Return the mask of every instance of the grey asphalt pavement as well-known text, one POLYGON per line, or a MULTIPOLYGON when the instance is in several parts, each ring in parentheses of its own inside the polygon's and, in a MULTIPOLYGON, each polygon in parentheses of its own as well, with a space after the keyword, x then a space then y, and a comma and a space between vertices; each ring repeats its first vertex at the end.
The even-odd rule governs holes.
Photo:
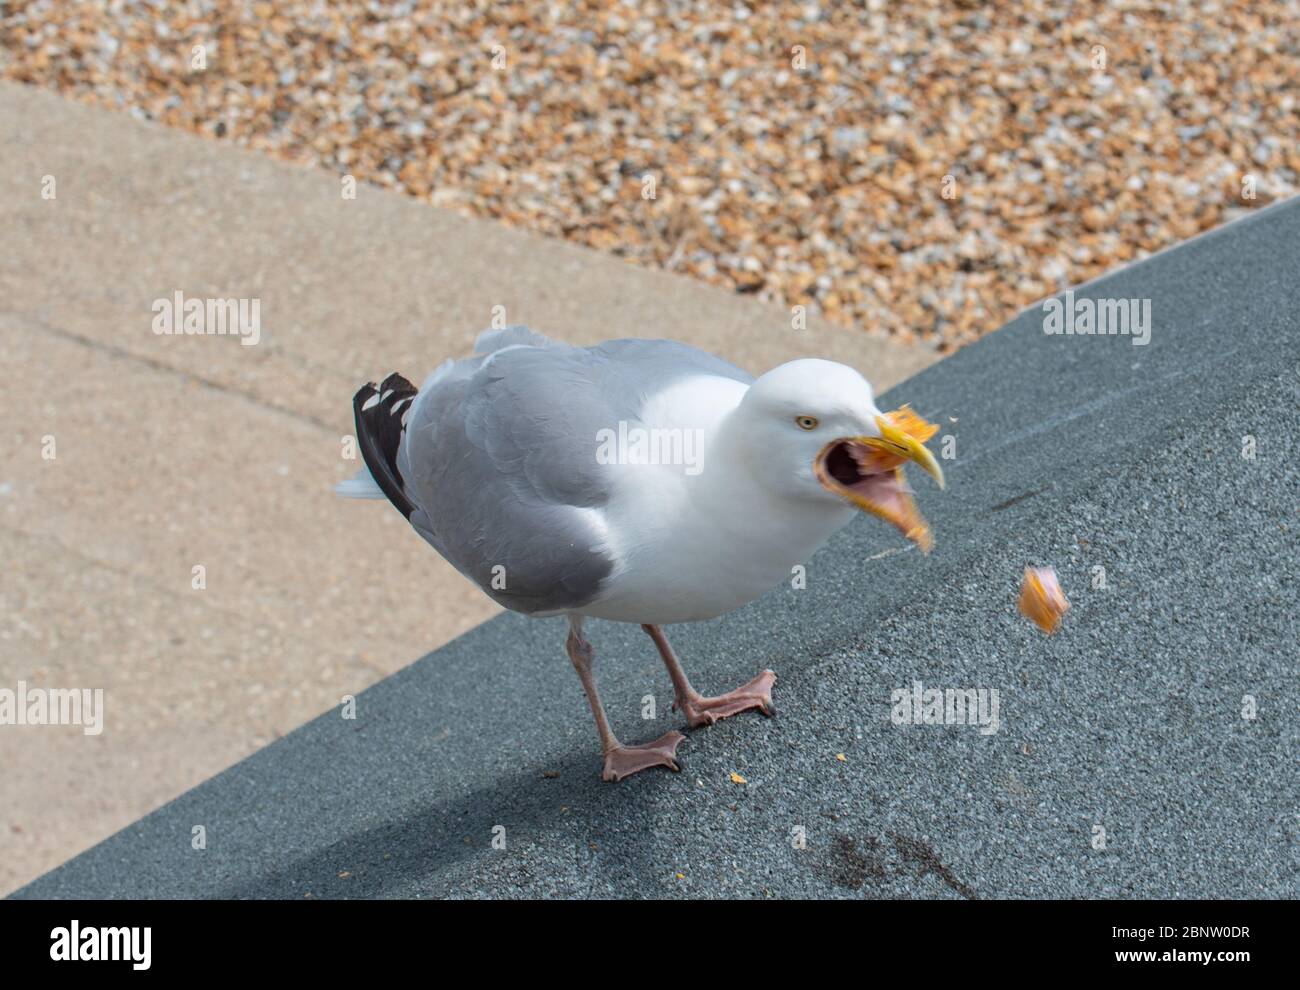
MULTIPOLYGON (((947 492, 915 482, 937 546, 925 559, 877 520, 861 517, 810 562, 806 589, 781 588, 735 615, 672 630, 675 647, 701 690, 729 689, 765 666, 778 671, 776 718, 746 715, 688 735, 684 773, 649 772, 617 785, 604 784, 588 708, 562 649, 563 621, 504 616, 473 630, 359 695, 353 720, 335 708, 19 891, 17 897, 628 897, 632 896, 1057 897, 1294 897, 1297 892, 1297 705, 1300 437, 1300 202, 1292 200, 1083 287, 1079 297, 1151 299, 1151 343, 1136 347, 1129 336, 1046 336, 1039 308, 889 392, 882 408, 906 401, 956 439, 947 492), (999 691, 999 729, 892 723, 891 692, 922 685, 999 691), (1057 636, 1047 638, 1015 612, 1019 576, 1027 563, 1055 566, 1073 606, 1057 636), (207 848, 192 848, 201 825, 207 848)), ((636 627, 593 622, 598 678, 617 733, 630 742, 680 726, 654 646, 636 627), (646 695, 656 700, 656 719, 641 718, 646 695)))

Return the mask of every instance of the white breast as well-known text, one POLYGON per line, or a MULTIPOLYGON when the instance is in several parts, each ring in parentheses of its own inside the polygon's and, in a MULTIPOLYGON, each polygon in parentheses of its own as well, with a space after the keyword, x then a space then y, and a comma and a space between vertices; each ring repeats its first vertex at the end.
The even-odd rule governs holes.
POLYGON ((601 511, 606 535, 618 563, 594 603, 581 609, 584 614, 612 620, 642 623, 670 623, 708 619, 740 607, 792 577, 794 565, 804 564, 820 545, 854 516, 850 507, 782 497, 759 484, 731 457, 733 424, 727 420, 747 390, 744 383, 704 376, 682 382, 652 398, 641 413, 644 427, 662 432, 646 439, 642 449, 678 455, 675 463, 618 463, 614 498, 601 511))

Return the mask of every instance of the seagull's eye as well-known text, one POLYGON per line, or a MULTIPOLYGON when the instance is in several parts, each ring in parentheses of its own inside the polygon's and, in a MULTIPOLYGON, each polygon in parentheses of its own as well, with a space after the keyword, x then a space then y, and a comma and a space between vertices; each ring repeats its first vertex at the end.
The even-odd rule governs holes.
POLYGON ((795 417, 796 424, 802 429, 806 431, 810 431, 814 429, 819 425, 819 421, 816 417, 805 415, 800 415, 795 417))

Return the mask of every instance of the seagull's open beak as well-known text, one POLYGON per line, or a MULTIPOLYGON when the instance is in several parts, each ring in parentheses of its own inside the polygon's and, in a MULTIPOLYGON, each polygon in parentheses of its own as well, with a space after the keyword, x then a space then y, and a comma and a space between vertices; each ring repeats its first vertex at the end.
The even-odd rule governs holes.
POLYGON ((936 459, 923 443, 937 431, 936 427, 904 408, 875 418, 880 435, 843 438, 826 445, 814 461, 814 473, 823 487, 860 508, 893 524, 927 554, 934 543, 929 526, 916 508, 904 476, 903 465, 909 461, 915 462, 943 487, 943 472, 936 459))

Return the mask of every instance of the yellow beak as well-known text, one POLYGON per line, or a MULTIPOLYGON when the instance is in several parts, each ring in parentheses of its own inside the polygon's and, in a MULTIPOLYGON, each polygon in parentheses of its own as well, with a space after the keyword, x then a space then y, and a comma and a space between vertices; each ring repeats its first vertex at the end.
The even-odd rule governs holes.
POLYGON ((824 487, 860 508, 894 525, 924 552, 928 553, 933 544, 930 528, 916 507, 902 469, 909 460, 916 463, 943 488, 943 472, 937 461, 924 444, 939 429, 905 407, 875 418, 880 436, 861 436, 832 441, 822 449, 813 464, 815 475, 824 487))
POLYGON ((926 423, 913 415, 906 416, 901 425, 895 425, 886 415, 874 417, 881 436, 855 438, 858 443, 875 451, 874 466, 886 470, 896 467, 907 461, 915 462, 934 479, 942 490, 945 484, 942 469, 936 459, 924 443, 937 430, 937 426, 926 423), (916 422, 924 426, 914 426, 916 422))

